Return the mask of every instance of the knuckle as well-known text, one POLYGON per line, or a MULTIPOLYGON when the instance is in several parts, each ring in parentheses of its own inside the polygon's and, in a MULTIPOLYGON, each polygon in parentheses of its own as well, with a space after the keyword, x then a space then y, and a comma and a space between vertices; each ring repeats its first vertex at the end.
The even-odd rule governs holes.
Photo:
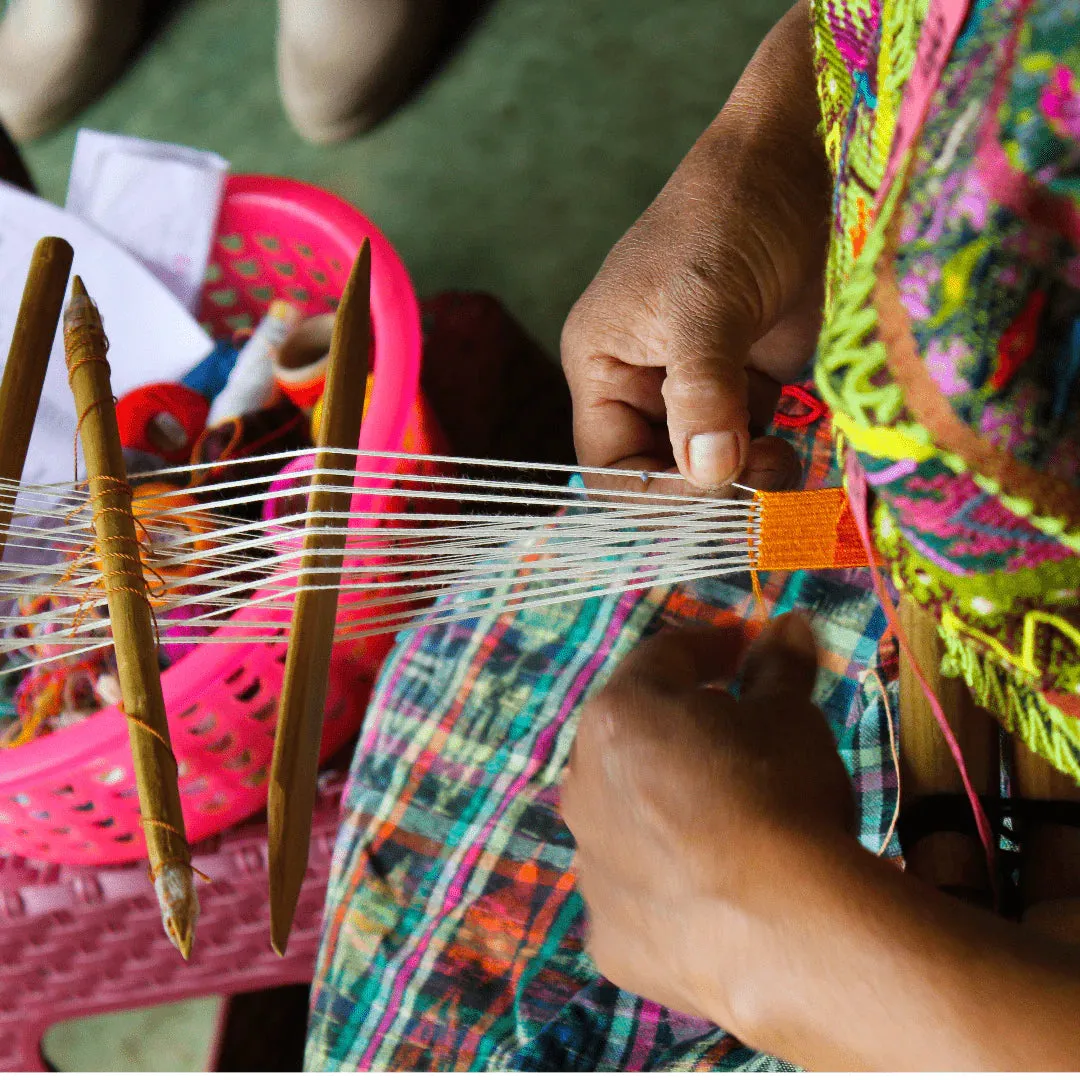
POLYGON ((588 350, 583 344, 588 338, 588 316, 587 312, 589 295, 588 290, 573 305, 563 325, 560 338, 560 355, 563 368, 569 375, 588 355, 588 350))
POLYGON ((575 746, 585 753, 603 730, 615 725, 615 718, 619 710, 619 690, 608 685, 595 695, 583 706, 575 746))

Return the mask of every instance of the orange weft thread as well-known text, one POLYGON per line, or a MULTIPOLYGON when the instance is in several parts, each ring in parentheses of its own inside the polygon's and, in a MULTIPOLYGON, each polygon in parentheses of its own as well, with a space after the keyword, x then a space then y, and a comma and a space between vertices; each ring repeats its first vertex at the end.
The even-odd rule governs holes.
MULTIPOLYGON (((166 860, 148 867, 148 875, 152 883, 156 882, 161 873, 168 867, 176 866, 190 869, 193 874, 205 882, 212 884, 212 878, 192 864, 182 860, 181 859, 166 860)), ((164 824, 154 820, 143 820, 144 825, 157 825, 164 824)))
POLYGON ((175 760, 171 745, 165 737, 150 725, 138 717, 134 715, 124 712, 125 717, 130 723, 151 735, 160 742, 175 760))
POLYGON ((757 492, 754 497, 759 522, 757 539, 752 551, 753 568, 757 571, 838 569, 867 566, 867 559, 845 492, 839 488, 809 491, 783 492, 757 492))
POLYGON ((751 569, 750 573, 751 579, 753 597, 754 597, 756 608, 760 613, 763 619, 769 619, 768 610, 758 574, 757 569, 751 569))

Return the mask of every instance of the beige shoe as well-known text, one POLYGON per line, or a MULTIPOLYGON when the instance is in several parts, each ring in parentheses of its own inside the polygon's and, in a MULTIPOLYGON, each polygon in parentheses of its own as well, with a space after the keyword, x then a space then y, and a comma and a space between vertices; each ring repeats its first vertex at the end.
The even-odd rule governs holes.
POLYGON ((399 103, 421 75, 442 29, 444 0, 279 0, 278 79, 285 111, 297 132, 313 143, 339 142, 372 127, 399 103))
POLYGON ((143 0, 11 0, 0 23, 0 120, 18 142, 34 139, 58 127, 91 102, 120 74, 137 41, 142 19, 143 0))

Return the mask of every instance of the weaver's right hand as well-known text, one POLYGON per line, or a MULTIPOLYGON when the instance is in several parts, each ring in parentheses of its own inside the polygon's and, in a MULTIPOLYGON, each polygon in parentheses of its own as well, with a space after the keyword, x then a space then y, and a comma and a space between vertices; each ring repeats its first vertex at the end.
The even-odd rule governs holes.
POLYGON ((801 2, 776 26, 756 54, 719 117, 697 143, 652 205, 610 253, 600 272, 572 310, 562 334, 562 361, 573 397, 576 450, 582 466, 657 471, 676 469, 694 488, 715 491, 739 477, 755 488, 782 488, 798 480, 798 465, 788 445, 777 439, 751 440, 751 430, 770 419, 782 383, 798 376, 811 357, 819 329, 830 181, 817 131, 818 115, 813 80, 809 16, 801 2))

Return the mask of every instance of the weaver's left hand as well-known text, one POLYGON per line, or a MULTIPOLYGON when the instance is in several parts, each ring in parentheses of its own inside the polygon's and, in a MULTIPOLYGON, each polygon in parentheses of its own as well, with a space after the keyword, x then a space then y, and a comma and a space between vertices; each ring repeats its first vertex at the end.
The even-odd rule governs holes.
POLYGON ((817 672, 815 643, 808 624, 799 616, 775 619, 748 651, 739 701, 716 685, 736 674, 746 641, 739 631, 683 631, 658 635, 632 653, 584 710, 562 794, 562 813, 577 842, 578 884, 589 910, 588 949, 602 973, 617 985, 683 1012, 704 1016, 746 1040, 747 997, 766 992, 759 982, 774 929, 782 924, 788 941, 793 920, 813 920, 813 913, 799 909, 799 867, 814 866, 806 852, 851 842, 853 803, 851 788, 824 717, 810 699, 817 672))

